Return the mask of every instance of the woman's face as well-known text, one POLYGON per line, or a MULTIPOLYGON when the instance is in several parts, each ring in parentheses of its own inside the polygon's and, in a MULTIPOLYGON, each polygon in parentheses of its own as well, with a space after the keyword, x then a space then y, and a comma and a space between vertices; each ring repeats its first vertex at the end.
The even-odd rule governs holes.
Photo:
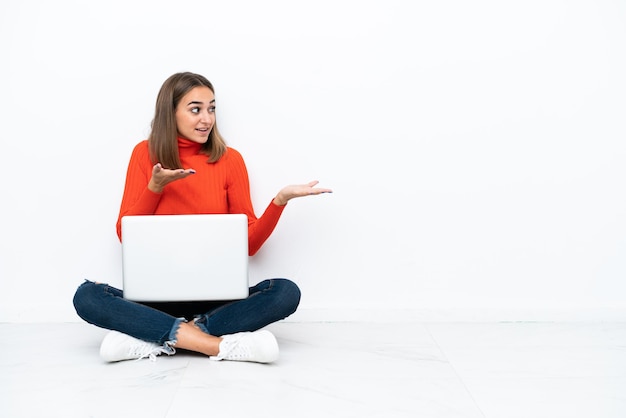
POLYGON ((197 143, 206 143, 212 128, 215 122, 215 100, 213 92, 207 86, 198 86, 189 91, 179 102, 175 114, 178 133, 180 136, 197 143))

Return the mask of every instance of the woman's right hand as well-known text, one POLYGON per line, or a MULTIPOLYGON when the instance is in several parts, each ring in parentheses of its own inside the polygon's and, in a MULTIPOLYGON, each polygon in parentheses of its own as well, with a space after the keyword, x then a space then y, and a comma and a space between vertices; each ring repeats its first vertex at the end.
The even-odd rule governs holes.
POLYGON ((172 170, 163 168, 159 162, 153 166, 151 179, 148 185, 148 189, 155 193, 161 193, 166 185, 174 181, 188 177, 190 175, 195 174, 195 170, 191 169, 176 169, 172 170))

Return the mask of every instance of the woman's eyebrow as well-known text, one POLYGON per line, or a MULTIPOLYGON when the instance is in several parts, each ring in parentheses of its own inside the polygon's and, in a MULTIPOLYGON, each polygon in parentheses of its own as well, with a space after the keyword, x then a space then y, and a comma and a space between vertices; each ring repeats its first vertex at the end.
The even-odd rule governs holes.
MULTIPOLYGON (((200 101, 192 101, 188 103, 188 107, 190 105, 196 105, 200 104, 200 105, 204 103, 200 101)), ((213 104, 215 103, 215 99, 214 99, 210 101, 209 104, 213 104)))

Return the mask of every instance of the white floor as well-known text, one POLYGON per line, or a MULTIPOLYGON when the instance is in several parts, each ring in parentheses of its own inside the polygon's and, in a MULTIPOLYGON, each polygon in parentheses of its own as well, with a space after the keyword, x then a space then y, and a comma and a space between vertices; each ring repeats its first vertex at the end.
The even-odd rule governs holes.
POLYGON ((0 417, 272 417, 437 417, 532 418, 549 417, 626 418, 626 323, 424 323, 390 324, 348 323, 299 323, 283 322, 268 327, 277 335, 281 349, 280 361, 271 365, 214 361, 189 353, 149 360, 105 364, 98 357, 99 342, 106 332, 83 323, 55 324, 0 324, 0 417))

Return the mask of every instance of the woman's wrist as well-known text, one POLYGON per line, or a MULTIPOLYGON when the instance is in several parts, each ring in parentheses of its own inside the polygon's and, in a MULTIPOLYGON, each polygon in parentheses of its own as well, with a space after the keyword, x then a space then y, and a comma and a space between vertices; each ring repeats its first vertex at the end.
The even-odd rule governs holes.
POLYGON ((276 204, 278 206, 284 206, 287 204, 288 200, 283 198, 280 193, 274 198, 273 203, 276 204))
POLYGON ((163 187, 161 187, 157 186, 153 180, 151 179, 147 187, 151 192, 159 194, 162 193, 163 189, 163 187))

